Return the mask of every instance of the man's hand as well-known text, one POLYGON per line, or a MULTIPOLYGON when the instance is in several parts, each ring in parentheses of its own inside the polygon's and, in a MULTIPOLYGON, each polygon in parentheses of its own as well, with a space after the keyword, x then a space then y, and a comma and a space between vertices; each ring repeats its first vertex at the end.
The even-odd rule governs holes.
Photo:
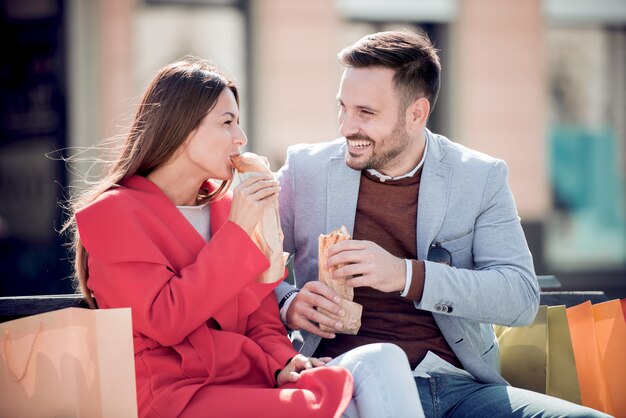
POLYGON ((332 289, 325 284, 318 281, 312 281, 305 284, 295 297, 289 306, 286 314, 287 326, 292 329, 303 329, 324 338, 334 338, 335 334, 322 331, 317 324, 322 324, 334 329, 339 330, 343 328, 344 324, 329 317, 319 312, 316 308, 318 306, 341 317, 345 316, 345 312, 339 304, 340 298, 332 289))
POLYGON ((331 269, 339 265, 346 264, 333 271, 333 278, 337 278, 349 276, 358 276, 347 279, 346 283, 353 287, 362 287, 367 286, 386 293, 396 291, 400 292, 404 289, 406 281, 406 265, 405 260, 394 256, 378 245, 370 241, 354 240, 344 240, 330 247, 328 252, 327 267, 331 269))
POLYGON ((301 354, 297 354, 279 373, 277 376, 277 384, 279 387, 287 383, 297 382, 300 377, 300 371, 310 369, 316 367, 320 367, 325 366, 327 362, 331 361, 331 357, 323 357, 319 359, 311 357, 307 357, 301 354))

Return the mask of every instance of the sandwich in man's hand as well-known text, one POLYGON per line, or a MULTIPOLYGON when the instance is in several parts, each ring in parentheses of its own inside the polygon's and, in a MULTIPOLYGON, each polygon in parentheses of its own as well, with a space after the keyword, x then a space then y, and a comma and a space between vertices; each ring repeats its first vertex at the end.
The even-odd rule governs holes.
POLYGON ((342 265, 337 266, 331 269, 326 268, 329 247, 341 241, 351 239, 349 232, 345 226, 341 227, 327 234, 320 235, 318 240, 319 248, 318 262, 319 280, 330 287, 341 297, 340 306, 345 310, 346 314, 344 317, 339 317, 330 312, 318 307, 319 311, 332 318, 343 322, 344 326, 341 330, 330 328, 322 324, 319 325, 322 331, 356 335, 361 325, 362 305, 352 301, 354 297, 354 289, 346 284, 346 277, 333 279, 332 272, 342 265))
MULTIPOLYGON (((283 240, 284 236, 280 225, 279 208, 277 199, 273 204, 265 209, 251 237, 252 239, 270 261, 270 267, 260 277, 258 281, 262 283, 272 283, 280 280, 284 276, 285 262, 285 257, 283 251, 283 240)), ((242 182, 251 177, 269 174, 274 175, 269 166, 266 159, 256 154, 250 152, 246 152, 230 158, 237 172, 240 181, 242 182)))

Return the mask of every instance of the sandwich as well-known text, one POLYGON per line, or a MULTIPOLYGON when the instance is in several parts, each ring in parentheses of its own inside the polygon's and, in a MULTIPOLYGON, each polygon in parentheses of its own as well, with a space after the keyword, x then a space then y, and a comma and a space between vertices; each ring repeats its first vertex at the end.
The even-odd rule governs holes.
POLYGON ((348 277, 344 277, 333 279, 332 272, 342 266, 340 265, 330 269, 325 268, 328 256, 328 249, 333 245, 341 241, 352 239, 346 227, 342 226, 328 234, 320 235, 318 241, 319 248, 318 261, 319 280, 331 288, 341 297, 340 306, 345 310, 346 314, 342 319, 330 312, 318 307, 317 310, 334 319, 342 321, 344 325, 343 329, 338 330, 319 324, 321 331, 356 335, 361 325, 362 305, 353 302, 354 294, 354 289, 345 283, 348 277))
MULTIPOLYGON (((259 277, 258 281, 262 283, 273 283, 282 279, 284 275, 286 255, 283 252, 283 240, 284 236, 280 225, 279 208, 278 200, 274 204, 266 208, 263 212, 260 220, 252 234, 251 238, 270 261, 270 267, 259 277)), ((230 157, 236 171, 240 182, 242 182, 251 177, 259 176, 269 174, 274 175, 269 166, 266 159, 256 154, 250 152, 246 152, 239 155, 230 157)))

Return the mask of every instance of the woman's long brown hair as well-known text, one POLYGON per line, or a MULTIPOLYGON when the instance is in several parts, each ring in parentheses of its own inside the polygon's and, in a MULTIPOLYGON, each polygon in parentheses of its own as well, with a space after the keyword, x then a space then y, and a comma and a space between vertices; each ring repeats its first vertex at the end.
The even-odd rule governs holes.
MULTIPOLYGON (((104 192, 134 175, 147 176, 152 170, 168 161, 194 130, 198 128, 204 118, 214 107, 220 94, 227 88, 231 89, 239 105, 238 90, 234 83, 216 70, 208 61, 193 57, 187 57, 182 60, 166 66, 159 71, 147 88, 140 102, 128 135, 124 139, 119 156, 109 166, 104 177, 79 193, 71 196, 66 207, 69 212, 68 218, 61 229, 61 233, 67 233, 71 238, 70 250, 73 256, 74 268, 73 280, 76 290, 81 292, 91 308, 97 307, 87 286, 88 276, 88 255, 81 241, 76 224, 75 213, 93 201, 104 192)), ((229 189, 230 181, 223 181, 217 190, 209 195, 199 195, 203 199, 218 200, 229 189)))

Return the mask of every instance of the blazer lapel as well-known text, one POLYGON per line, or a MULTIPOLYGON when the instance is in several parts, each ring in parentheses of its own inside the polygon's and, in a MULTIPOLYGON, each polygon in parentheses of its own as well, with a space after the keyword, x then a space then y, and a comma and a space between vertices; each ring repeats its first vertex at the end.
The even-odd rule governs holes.
POLYGON ((429 249, 442 225, 448 203, 451 183, 452 167, 442 162, 445 155, 440 143, 427 129, 426 132, 428 147, 420 184, 417 218, 417 258, 425 261, 429 249))
POLYGON ((342 155, 331 158, 329 167, 327 187, 326 216, 325 234, 341 226, 345 225, 351 235, 353 235, 355 216, 360 183, 361 172, 348 167, 345 162, 344 147, 342 147, 342 155))

